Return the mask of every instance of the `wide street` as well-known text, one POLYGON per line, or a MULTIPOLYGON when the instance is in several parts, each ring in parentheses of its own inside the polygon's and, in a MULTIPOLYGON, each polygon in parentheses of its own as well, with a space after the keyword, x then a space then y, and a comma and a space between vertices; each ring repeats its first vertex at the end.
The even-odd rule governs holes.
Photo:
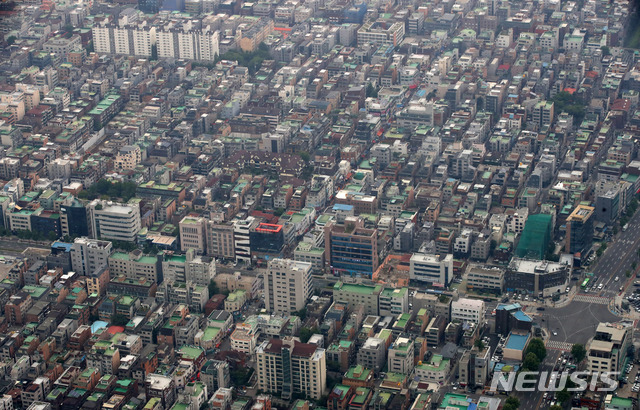
MULTIPOLYGON (((519 409, 524 410, 534 410, 548 407, 550 403, 544 401, 544 392, 536 392, 534 393, 517 393, 516 395, 519 399, 521 403, 519 409)), ((556 362, 561 353, 559 350, 547 350, 547 355, 540 367, 540 371, 553 371, 556 362)))
POLYGON ((599 296, 614 297, 620 293, 620 287, 624 285, 628 280, 625 274, 628 270, 632 270, 632 263, 638 260, 638 256, 637 252, 640 247, 640 212, 636 212, 633 217, 629 220, 627 231, 619 233, 613 242, 609 243, 607 249, 597 262, 596 266, 584 269, 594 273, 593 280, 596 285, 600 283, 604 284, 603 289, 599 296), (614 280, 618 276, 618 281, 614 280))

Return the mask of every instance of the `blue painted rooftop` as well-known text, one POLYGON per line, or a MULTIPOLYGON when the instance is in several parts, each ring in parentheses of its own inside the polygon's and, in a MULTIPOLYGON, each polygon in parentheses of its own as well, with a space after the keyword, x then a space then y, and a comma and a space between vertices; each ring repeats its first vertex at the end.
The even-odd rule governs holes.
POLYGON ((52 248, 61 249, 65 249, 66 252, 69 252, 71 250, 72 244, 64 242, 60 242, 56 241, 51 246, 52 248))
POLYGON ((348 211, 353 210, 353 205, 341 204, 336 204, 333 206, 333 210, 348 211))
POLYGON ((509 311, 514 310, 519 310, 521 309, 521 305, 519 303, 515 303, 507 304, 500 303, 496 308, 496 310, 505 310, 509 311))
POLYGON ((91 325, 91 332, 94 333, 98 330, 102 328, 106 328, 108 325, 108 323, 103 321, 98 321, 100 320, 96 321, 91 325))
POLYGON ((514 317, 520 321, 529 322, 533 321, 532 320, 527 314, 520 310, 517 310, 514 314, 513 313, 514 317))
POLYGON ((508 338, 506 342, 505 348, 515 350, 524 350, 526 343, 528 339, 528 335, 523 335, 515 334, 511 333, 508 338))

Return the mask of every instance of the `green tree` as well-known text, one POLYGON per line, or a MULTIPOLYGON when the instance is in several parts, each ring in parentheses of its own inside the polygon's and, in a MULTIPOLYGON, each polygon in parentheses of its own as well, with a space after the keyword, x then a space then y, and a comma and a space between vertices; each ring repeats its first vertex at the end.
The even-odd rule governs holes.
POLYGON ((10 46, 14 44, 17 39, 17 37, 15 36, 9 36, 6 41, 7 45, 10 46))
POLYGON ((481 352, 483 350, 485 346, 483 341, 481 339, 478 339, 474 342, 474 346, 478 348, 481 352))
POLYGON ((300 318, 301 322, 304 322, 307 316, 307 308, 305 307, 297 311, 296 311, 292 313, 294 316, 298 316, 300 318))
POLYGON ((253 372, 253 368, 238 367, 230 371, 230 376, 233 386, 244 386, 248 383, 253 372))
POLYGON ((212 296, 219 293, 219 289, 217 285, 214 280, 210 280, 210 282, 208 286, 209 294, 211 296, 212 296))
POLYGON ((315 327, 311 328, 307 327, 302 327, 299 332, 299 337, 302 343, 307 343, 310 338, 313 334, 318 333, 318 329, 315 327))
POLYGON ((121 314, 115 313, 117 314, 112 315, 111 320, 111 324, 117 326, 125 326, 129 321, 129 319, 125 316, 121 314))
POLYGON ((563 404, 567 402, 571 397, 571 393, 569 393, 566 387, 563 390, 556 392, 556 398, 558 401, 558 402, 563 404))
POLYGON ((579 363, 583 361, 586 356, 586 350, 583 344, 574 344, 571 349, 571 353, 576 362, 577 363, 579 363))
POLYGON ((369 97, 376 98, 378 97, 378 92, 376 88, 377 87, 374 87, 372 83, 368 83, 366 90, 366 97, 369 98, 369 97))
POLYGON ((554 96, 552 100, 554 103, 554 111, 557 113, 566 112, 574 117, 575 123, 580 124, 585 114, 585 103, 574 92, 574 94, 564 91, 558 93, 554 96))
POLYGON ((519 408, 520 404, 520 402, 518 398, 514 396, 510 396, 506 399, 504 407, 503 405, 503 410, 515 410, 519 408))
POLYGON ((301 153, 299 154, 302 160, 306 163, 308 163, 310 160, 310 154, 308 152, 304 151, 303 152, 299 152, 301 153))
MULTIPOLYGON (((336 361, 330 360, 328 361, 327 362, 327 368, 329 371, 338 372, 340 371, 340 363, 336 361)), ((329 384, 327 380, 327 385, 328 387, 332 387, 333 386, 329 384)))
MULTIPOLYGON (((221 60, 237 61, 240 66, 246 67, 249 69, 249 73, 252 75, 260 68, 264 60, 271 59, 268 47, 262 42, 256 51, 250 52, 243 52, 239 50, 231 50, 223 54, 216 57, 215 63, 221 60)), ((193 66, 202 65, 204 64, 193 64, 193 66)))
POLYGON ((607 46, 602 46, 601 49, 603 56, 606 56, 611 55, 610 48, 607 46))
POLYGON ((532 339, 527 348, 525 354, 533 353, 538 357, 539 363, 543 361, 547 354, 545 346, 543 341, 539 338, 532 339))
POLYGON ((522 369, 528 371, 536 371, 538 370, 540 365, 540 361, 536 355, 535 353, 528 353, 525 358, 522 364, 522 369))
POLYGON ((556 404, 556 405, 551 406, 549 410, 563 410, 562 406, 556 404))

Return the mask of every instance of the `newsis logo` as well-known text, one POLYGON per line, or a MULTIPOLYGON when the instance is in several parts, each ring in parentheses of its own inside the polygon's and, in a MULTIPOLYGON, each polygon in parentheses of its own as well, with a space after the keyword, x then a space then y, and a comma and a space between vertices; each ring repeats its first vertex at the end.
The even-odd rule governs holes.
POLYGON ((562 391, 566 387, 569 392, 580 392, 585 391, 588 389, 593 391, 597 390, 603 392, 611 392, 616 390, 618 386, 617 376, 621 373, 617 372, 601 372, 577 371, 572 373, 564 372, 549 372, 545 371, 535 372, 523 372, 518 373, 514 372, 502 373, 504 372, 494 372, 490 390, 494 392, 533 392, 537 391, 552 392, 562 391), (567 386, 569 380, 574 384, 567 386))

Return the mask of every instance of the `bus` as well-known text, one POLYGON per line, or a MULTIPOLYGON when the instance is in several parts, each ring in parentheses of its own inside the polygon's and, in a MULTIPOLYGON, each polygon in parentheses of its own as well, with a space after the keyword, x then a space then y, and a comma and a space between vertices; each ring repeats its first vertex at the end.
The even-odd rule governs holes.
POLYGON ((581 287, 583 289, 585 289, 587 286, 590 280, 590 278, 584 278, 586 279, 582 282, 581 287))

